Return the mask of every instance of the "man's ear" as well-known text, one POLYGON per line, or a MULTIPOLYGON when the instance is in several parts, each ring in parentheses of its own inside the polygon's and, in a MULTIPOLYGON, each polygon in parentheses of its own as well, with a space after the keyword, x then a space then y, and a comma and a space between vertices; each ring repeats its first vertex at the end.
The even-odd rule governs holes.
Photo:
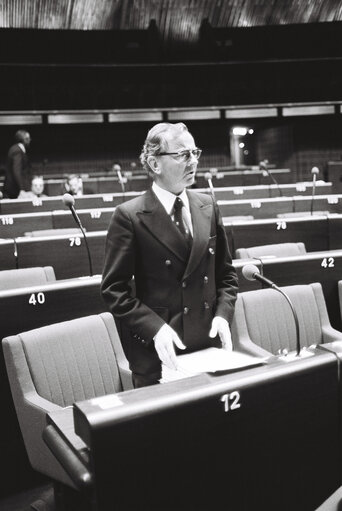
POLYGON ((159 175, 161 172, 157 159, 153 156, 148 156, 147 161, 147 162, 149 166, 152 171, 153 172, 159 175))

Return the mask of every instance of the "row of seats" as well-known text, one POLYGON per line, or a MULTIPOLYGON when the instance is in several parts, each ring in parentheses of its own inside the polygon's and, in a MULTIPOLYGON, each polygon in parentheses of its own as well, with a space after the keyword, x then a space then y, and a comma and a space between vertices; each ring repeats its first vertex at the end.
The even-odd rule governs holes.
MULTIPOLYGON (((270 184, 271 180, 269 176, 260 170, 239 170, 237 171, 227 171, 212 173, 212 179, 214 186, 237 186, 266 185, 270 184)), ((87 193, 110 193, 122 191, 122 186, 116 175, 115 176, 103 177, 83 178, 83 185, 87 193)), ((126 191, 139 191, 146 190, 150 184, 150 179, 145 175, 133 175, 128 177, 125 186, 126 191)), ((45 186, 46 193, 50 196, 59 195, 61 192, 61 188, 63 183, 63 179, 46 179, 45 186)), ((291 182, 292 175, 290 169, 273 169, 271 173, 275 174, 278 183, 285 184, 291 182)), ((203 188, 207 186, 206 173, 198 170, 196 177, 196 187, 203 188)))
MULTIPOLYGON (((335 250, 342 248, 340 233, 342 226, 342 215, 330 215, 326 217, 313 217, 280 221, 275 219, 251 222, 224 222, 233 258, 257 257, 261 255, 255 247, 266 245, 276 245, 270 253, 262 255, 290 255, 294 252, 283 252, 283 247, 295 248, 299 255, 304 249, 302 243, 308 253, 335 250)), ((0 240, 0 267, 4 269, 25 268, 37 265, 37 260, 41 266, 53 266, 57 279, 76 277, 89 275, 89 268, 87 254, 83 239, 78 230, 72 230, 67 234, 62 234, 58 236, 30 237, 18 237, 14 239, 0 240)), ((87 232, 87 237, 93 264, 94 274, 102 273, 102 268, 106 235, 106 231, 87 232)))
MULTIPOLYGON (((227 222, 238 221, 240 216, 244 220, 273 218, 284 219, 292 216, 301 218, 310 215, 311 197, 284 198, 274 199, 218 201, 221 213, 227 222)), ((9 215, 0 215, 0 238, 11 238, 24 235, 30 231, 69 228, 75 227, 75 222, 69 210, 46 211, 37 213, 25 213, 9 215)), ((108 207, 78 210, 78 214, 84 227, 87 231, 106 230, 115 208, 108 207)), ((342 213, 342 195, 337 196, 316 196, 314 200, 314 214, 324 216, 330 213, 337 214, 342 213)))
MULTIPOLYGON (((44 327, 3 339, 3 347, 7 370, 17 414, 30 462, 36 470, 71 487, 76 487, 74 482, 47 448, 43 440, 43 434, 46 424, 46 414, 72 405, 74 402, 131 389, 132 384, 126 358, 123 353, 113 318, 108 312, 44 327)), ((272 289, 239 293, 232 329, 234 349, 256 356, 269 357, 283 348, 294 349, 295 331, 294 321, 285 298, 272 289)), ((318 283, 305 286, 294 286, 283 288, 293 302, 298 313, 302 346, 342 340, 342 333, 330 327, 321 287, 318 283)), ((68 435, 68 442, 77 447, 83 457, 88 458, 86 446, 80 438, 74 434, 72 409, 67 424, 62 425, 68 435)), ((340 296, 342 303, 342 280, 339 284, 340 296)))
MULTIPOLYGON (((215 189, 215 196, 217 200, 254 200, 264 198, 278 198, 280 192, 284 196, 292 197, 295 196, 311 196, 313 190, 312 183, 301 183, 282 185, 263 185, 253 186, 219 187, 215 189)), ((45 197, 38 200, 20 199, 5 199, 0 202, 0 215, 9 215, 32 212, 51 211, 63 208, 63 204, 61 195, 56 197, 45 197)), ((139 195, 144 192, 120 192, 115 193, 99 194, 86 195, 75 197, 75 205, 76 209, 85 209, 109 207, 113 207, 118 205, 139 195)), ((316 195, 322 195, 332 194, 332 184, 323 181, 316 184, 316 195)), ((209 193, 208 187, 196 190, 203 193, 209 193)))

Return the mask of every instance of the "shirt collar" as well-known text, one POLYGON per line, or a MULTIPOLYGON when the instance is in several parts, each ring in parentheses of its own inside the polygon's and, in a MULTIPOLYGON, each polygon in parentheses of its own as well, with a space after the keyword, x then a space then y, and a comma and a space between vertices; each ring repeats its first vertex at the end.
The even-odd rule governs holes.
POLYGON ((23 144, 19 142, 18 145, 23 152, 26 153, 26 149, 24 145, 25 144, 23 144))
MULTIPOLYGON (((172 215, 176 195, 162 188, 153 181, 152 189, 155 194, 165 209, 168 215, 172 215)), ((185 188, 179 196, 182 200, 185 207, 190 211, 189 201, 185 188)))

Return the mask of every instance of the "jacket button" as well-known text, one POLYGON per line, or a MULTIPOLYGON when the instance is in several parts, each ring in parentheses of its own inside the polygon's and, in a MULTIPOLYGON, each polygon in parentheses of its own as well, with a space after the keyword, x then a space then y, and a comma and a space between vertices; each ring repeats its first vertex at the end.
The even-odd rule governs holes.
POLYGON ((204 280, 203 278, 205 284, 207 284, 209 280, 207 276, 204 276, 204 280))
POLYGON ((145 340, 141 340, 142 344, 146 344, 146 341, 145 340))
POLYGON ((171 262, 168 258, 166 261, 165 259, 165 264, 166 266, 170 266, 171 264, 171 262))
POLYGON ((204 302, 204 307, 205 309, 209 309, 210 306, 209 306, 208 302, 204 302))
POLYGON ((187 287, 187 282, 185 281, 182 282, 182 287, 185 288, 187 287))
POLYGON ((215 250, 211 247, 209 248, 209 252, 212 256, 213 255, 215 254, 215 250))
POLYGON ((189 310, 189 308, 188 307, 184 307, 183 311, 185 315, 188 314, 189 310))

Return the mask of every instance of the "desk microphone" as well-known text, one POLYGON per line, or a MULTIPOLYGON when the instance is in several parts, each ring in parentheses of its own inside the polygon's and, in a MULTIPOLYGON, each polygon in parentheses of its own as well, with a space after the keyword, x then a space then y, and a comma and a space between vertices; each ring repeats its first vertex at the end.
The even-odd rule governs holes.
POLYGON ((84 238, 85 243, 88 257, 89 267, 90 276, 93 276, 93 273, 91 257, 89 248, 86 235, 84 229, 78 216, 74 206, 75 204, 75 200, 73 196, 67 193, 65 193, 62 198, 63 204, 69 208, 76 223, 80 229, 84 238))
POLYGON ((214 203, 216 203, 216 199, 214 191, 214 188, 212 182, 212 175, 210 172, 206 172, 204 175, 205 180, 208 182, 209 187, 211 195, 213 199, 214 203))
POLYGON ((121 186, 123 194, 124 192, 125 194, 125 180, 122 175, 121 172, 121 170, 119 166, 117 166, 116 171, 118 178, 118 180, 121 186))
POLYGON ((267 175, 271 178, 272 182, 276 185, 280 196, 282 197, 283 195, 279 185, 277 181, 271 172, 269 171, 268 166, 268 160, 266 159, 262 161, 260 161, 259 165, 259 169, 261 170, 267 175))
POLYGON ((243 276, 248 280, 252 281, 257 280, 269 287, 277 291, 283 295, 289 304, 294 318, 296 330, 296 355, 299 356, 301 347, 300 346, 300 342, 299 323, 297 314, 291 301, 287 294, 273 282, 262 275, 261 275, 259 270, 256 266, 251 264, 246 264, 248 265, 243 266, 242 271, 243 276))
POLYGON ((313 167, 311 171, 312 176, 313 174, 312 187, 312 194, 311 203, 310 214, 313 215, 313 209, 315 192, 316 182, 316 177, 319 173, 319 171, 318 167, 313 167))

